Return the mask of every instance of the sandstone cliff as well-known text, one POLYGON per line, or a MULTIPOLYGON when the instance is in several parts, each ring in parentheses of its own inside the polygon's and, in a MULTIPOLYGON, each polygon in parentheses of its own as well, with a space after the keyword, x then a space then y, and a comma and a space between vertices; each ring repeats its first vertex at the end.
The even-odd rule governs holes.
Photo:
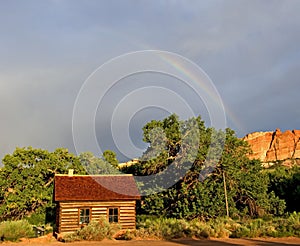
POLYGON ((246 135, 243 139, 249 143, 251 148, 253 152, 250 156, 251 159, 259 159, 268 166, 275 163, 280 162, 285 165, 290 165, 294 163, 300 163, 300 130, 289 130, 282 133, 278 128, 275 132, 256 132, 246 135))

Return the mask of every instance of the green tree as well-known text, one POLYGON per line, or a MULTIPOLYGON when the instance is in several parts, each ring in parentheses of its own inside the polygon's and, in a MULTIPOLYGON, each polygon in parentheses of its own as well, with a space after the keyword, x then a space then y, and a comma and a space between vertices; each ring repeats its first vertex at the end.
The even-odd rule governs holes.
MULTIPOLYGON (((236 137, 233 130, 219 131, 213 128, 207 128, 200 117, 189 119, 181 122, 175 114, 161 121, 152 121, 144 126, 144 140, 149 143, 149 147, 135 167, 131 167, 127 170, 139 175, 159 174, 165 171, 171 164, 176 166, 179 174, 184 173, 176 184, 174 184, 167 190, 145 197, 141 205, 142 212, 147 213, 182 218, 193 218, 197 217, 208 218, 226 215, 223 174, 226 178, 227 197, 231 216, 259 216, 266 213, 281 214, 285 207, 284 201, 280 199, 273 193, 268 192, 269 178, 262 171, 261 163, 256 160, 249 160, 247 154, 251 150, 246 142, 236 137), (190 131, 196 127, 198 131, 190 131)), ((159 184, 159 178, 154 181, 159 184)), ((166 183, 168 180, 160 180, 166 183)))
POLYGON ((114 167, 114 168, 118 168, 119 161, 117 159, 116 153, 110 150, 107 150, 103 152, 103 156, 104 160, 114 167))
MULTIPOLYGON (((79 160, 83 167, 89 175, 109 174, 120 174, 120 172, 115 166, 111 165, 108 161, 104 161, 103 159, 96 157, 90 152, 84 152, 79 155, 79 160)), ((111 155, 106 156, 109 157, 111 157, 111 155)))
POLYGON ((82 167, 77 157, 70 153, 69 153, 67 149, 57 149, 53 152, 49 152, 46 150, 30 148, 18 148, 11 154, 6 155, 2 161, 4 166, 1 170, 0 175, 0 216, 1 220, 13 219, 17 220, 36 212, 41 213, 45 213, 46 210, 53 207, 52 201, 53 197, 53 183, 55 174, 61 174, 68 173, 68 169, 74 169, 74 172, 78 174, 85 174, 85 171, 82 167))
POLYGON ((289 212, 300 212, 300 206, 299 208, 300 200, 300 166, 293 166, 292 168, 283 166, 276 166, 273 168, 271 168, 265 171, 269 176, 270 180, 269 191, 272 192, 277 196, 286 201, 286 206, 287 206, 286 210, 289 212))

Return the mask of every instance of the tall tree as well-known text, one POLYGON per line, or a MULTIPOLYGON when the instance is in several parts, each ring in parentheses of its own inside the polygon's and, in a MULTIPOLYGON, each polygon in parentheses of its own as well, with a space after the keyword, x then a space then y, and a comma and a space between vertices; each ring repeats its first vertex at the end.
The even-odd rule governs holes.
POLYGON ((119 161, 117 159, 116 153, 111 150, 105 150, 103 153, 103 157, 106 162, 107 162, 115 168, 118 168, 119 161))
MULTIPOLYGON (((185 120, 181 120, 174 114, 161 121, 152 121, 144 126, 144 140, 149 143, 149 147, 135 168, 130 167, 130 171, 134 170, 137 175, 161 174, 171 165, 175 165, 179 173, 184 175, 167 190, 145 197, 141 209, 146 213, 161 215, 190 218, 200 217, 205 218, 214 217, 226 214, 223 177, 225 177, 230 216, 239 216, 243 215, 258 216, 267 213, 282 213, 285 207, 284 201, 268 191, 269 178, 262 172, 261 162, 249 160, 247 154, 251 150, 246 142, 236 137, 233 130, 227 128, 225 132, 211 128, 207 128, 200 117, 185 120), (191 133, 196 124, 198 131, 191 133), (197 148, 194 156, 193 148, 197 148)), ((159 178, 154 181, 159 184, 159 178)), ((162 183, 168 181, 162 179, 162 183)))
MULTIPOLYGON (((109 174, 120 174, 120 172, 116 167, 116 165, 114 166, 107 161, 103 160, 102 158, 96 157, 90 152, 84 152, 79 155, 79 160, 83 167, 89 175, 109 174)), ((109 158, 114 156, 109 153, 110 152, 106 152, 110 154, 106 157, 109 158)), ((112 159, 110 159, 111 162, 115 161, 112 159)))
POLYGON ((18 148, 11 154, 6 155, 2 162, 5 166, 1 168, 0 177, 0 216, 1 220, 12 219, 20 219, 35 212, 45 212, 46 207, 52 207, 53 182, 55 174, 63 174, 68 172, 68 169, 74 169, 74 172, 80 174, 85 174, 85 171, 82 167, 77 157, 70 153, 69 153, 67 149, 57 149, 53 152, 49 152, 46 150, 30 148, 18 148))

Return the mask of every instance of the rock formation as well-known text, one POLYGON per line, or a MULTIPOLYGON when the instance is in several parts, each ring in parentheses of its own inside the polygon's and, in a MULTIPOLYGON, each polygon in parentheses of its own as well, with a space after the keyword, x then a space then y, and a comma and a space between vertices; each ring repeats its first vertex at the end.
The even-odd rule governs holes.
POLYGON ((243 139, 248 142, 253 152, 249 157, 252 159, 260 159, 263 163, 267 165, 271 165, 279 162, 285 165, 291 165, 294 163, 300 163, 300 130, 288 130, 282 133, 278 128, 275 132, 256 132, 246 135, 243 139))

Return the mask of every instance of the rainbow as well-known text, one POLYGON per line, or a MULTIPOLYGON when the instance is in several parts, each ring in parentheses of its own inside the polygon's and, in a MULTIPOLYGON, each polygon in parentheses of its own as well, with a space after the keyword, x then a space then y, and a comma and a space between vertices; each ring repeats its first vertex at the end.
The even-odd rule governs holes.
POLYGON ((231 110, 221 98, 220 94, 218 93, 217 89, 212 81, 202 68, 201 69, 198 65, 184 57, 180 56, 182 58, 186 60, 190 63, 194 65, 196 67, 201 70, 202 73, 206 75, 206 79, 201 79, 197 76, 181 62, 177 59, 174 59, 174 53, 165 52, 161 52, 160 54, 160 58, 177 70, 179 72, 190 79, 194 84, 194 86, 200 87, 203 92, 209 97, 217 104, 223 107, 225 114, 226 118, 230 120, 234 125, 237 130, 241 132, 245 132, 245 128, 242 123, 232 110, 231 110))

